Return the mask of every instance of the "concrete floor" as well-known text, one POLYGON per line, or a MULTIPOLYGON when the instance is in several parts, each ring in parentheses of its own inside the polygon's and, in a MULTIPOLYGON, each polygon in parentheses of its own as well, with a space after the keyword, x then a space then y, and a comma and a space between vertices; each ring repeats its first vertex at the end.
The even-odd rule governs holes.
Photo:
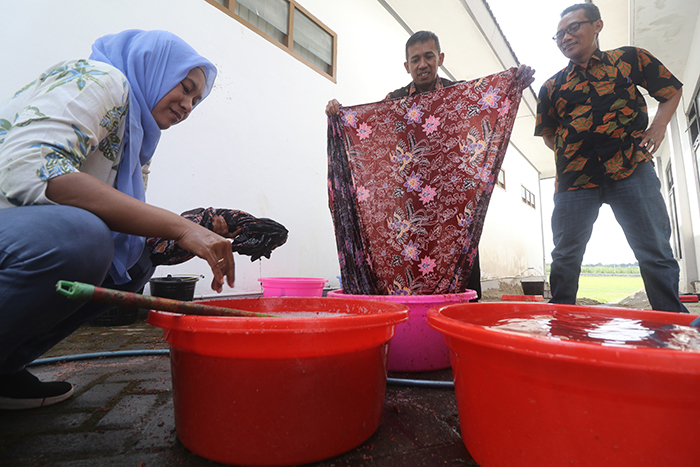
MULTIPOLYGON (((25 411, 0 411, 0 467, 50 466, 54 467, 123 466, 146 467, 221 465, 193 454, 178 441, 175 427, 169 357, 165 354, 156 355, 93 359, 35 366, 29 369, 42 379, 66 379, 75 385, 75 395, 68 400, 53 406, 25 411)), ((380 427, 366 442, 342 455, 310 465, 316 467, 407 467, 422 466, 479 467, 469 454, 462 441, 454 391, 446 388, 425 388, 400 385, 388 385, 380 427)), ((101 352, 154 350, 162 352, 168 348, 160 330, 145 323, 145 314, 140 313, 136 322, 125 326, 101 327, 85 325, 42 358, 101 352)), ((453 373, 449 369, 426 373, 388 374, 393 378, 425 379, 451 381, 453 373)), ((686 303, 692 313, 700 314, 700 303, 686 303)))
MULTIPOLYGON (((0 411, 0 466, 49 466, 53 467, 132 466, 136 467, 205 466, 221 465, 193 454, 179 442, 176 435, 169 357, 165 355, 114 357, 32 366, 30 370, 43 380, 62 379, 75 384, 75 394, 68 400, 53 406, 25 411, 0 411)), ((316 467, 348 467, 479 466, 471 458, 461 439, 454 390, 388 385, 380 427, 365 443, 340 456, 309 465, 316 467)), ((160 329, 148 325, 141 314, 136 323, 125 326, 104 327, 84 326, 42 358, 103 352, 168 349, 160 329)), ((423 379, 452 381, 452 372, 448 370, 423 373, 389 373, 390 378, 423 379)))

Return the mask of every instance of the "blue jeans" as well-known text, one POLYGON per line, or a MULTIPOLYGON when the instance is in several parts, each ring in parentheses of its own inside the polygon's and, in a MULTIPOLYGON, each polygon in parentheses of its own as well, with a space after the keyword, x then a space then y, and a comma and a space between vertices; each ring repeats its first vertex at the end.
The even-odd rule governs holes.
POLYGON ((116 287, 108 275, 113 255, 113 243, 111 231, 98 217, 84 210, 67 206, 43 205, 0 209, 0 374, 13 373, 22 369, 84 324, 111 308, 107 305, 70 300, 56 292, 55 287, 59 280, 77 281, 99 286, 134 292, 140 290, 154 272, 147 249, 134 267, 129 271, 133 281, 116 287))
POLYGON ((679 267, 669 243, 671 232, 670 223, 660 189, 660 182, 650 162, 640 164, 628 178, 617 181, 609 181, 601 187, 558 193, 554 195, 554 210, 552 216, 552 225, 554 246, 550 277, 552 296, 550 303, 575 304, 582 259, 601 205, 605 203, 609 204, 638 262, 649 302, 654 310, 688 312, 678 297, 679 267))

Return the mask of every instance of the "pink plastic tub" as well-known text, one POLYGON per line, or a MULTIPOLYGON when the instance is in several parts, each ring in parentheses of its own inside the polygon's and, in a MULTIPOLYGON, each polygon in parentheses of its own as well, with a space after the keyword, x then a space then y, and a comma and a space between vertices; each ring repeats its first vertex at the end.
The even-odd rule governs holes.
POLYGON ((685 344, 688 350, 652 347, 660 342, 692 343, 692 332, 686 332, 671 340, 663 330, 674 324, 688 326, 695 315, 600 307, 521 303, 477 303, 468 305, 450 305, 429 310, 428 323, 443 333, 452 352, 456 394, 463 441, 478 465, 493 467, 533 466, 542 467, 578 466, 583 467, 661 466, 668 467, 696 466, 700 457, 700 352, 685 344))
POLYGON ((176 434, 185 447, 203 457, 223 464, 242 466, 294 466, 318 461, 339 455, 361 444, 375 432, 381 421, 387 377, 387 347, 397 324, 408 319, 408 308, 399 304, 341 299, 283 297, 279 298, 236 299, 204 301, 200 303, 268 314, 289 313, 283 317, 250 318, 184 315, 150 310, 148 323, 162 328, 170 350, 176 434))
POLYGON ((467 302, 477 297, 476 291, 470 290, 457 294, 429 295, 345 295, 341 289, 327 293, 327 297, 336 297, 384 301, 403 304, 408 307, 410 316, 408 321, 397 326, 396 334, 390 343, 388 370, 399 372, 416 372, 440 370, 450 367, 450 357, 449 350, 442 335, 430 327, 427 322, 427 312, 430 308, 450 303, 467 302))
POLYGON ((323 294, 323 287, 328 281, 327 279, 317 278, 291 277, 269 277, 257 279, 262 283, 263 291, 263 297, 281 297, 285 296, 308 297, 321 297, 323 294))

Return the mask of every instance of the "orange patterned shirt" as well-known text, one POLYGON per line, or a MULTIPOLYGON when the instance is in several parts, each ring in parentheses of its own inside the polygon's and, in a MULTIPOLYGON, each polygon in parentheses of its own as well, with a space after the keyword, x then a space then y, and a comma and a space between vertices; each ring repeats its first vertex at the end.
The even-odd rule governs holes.
POLYGON ((573 62, 544 83, 539 93, 535 136, 555 135, 556 192, 598 187, 606 180, 620 180, 629 176, 640 162, 648 161, 653 157, 646 149, 639 146, 641 136, 648 126, 647 106, 638 86, 645 88, 653 98, 663 103, 678 93, 682 85, 661 62, 645 50, 633 47, 624 47, 605 52, 596 51, 585 69, 573 62))

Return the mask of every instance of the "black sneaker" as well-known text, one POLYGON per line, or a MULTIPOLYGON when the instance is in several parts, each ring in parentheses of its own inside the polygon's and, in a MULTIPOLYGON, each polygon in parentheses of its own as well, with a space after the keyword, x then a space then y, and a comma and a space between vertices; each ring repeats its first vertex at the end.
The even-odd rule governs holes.
POLYGON ((11 374, 0 374, 0 409, 5 410, 17 410, 34 408, 46 406, 58 403, 70 397, 73 393, 74 389, 72 384, 67 382, 41 382, 37 377, 33 375, 26 369, 17 373, 11 374))

